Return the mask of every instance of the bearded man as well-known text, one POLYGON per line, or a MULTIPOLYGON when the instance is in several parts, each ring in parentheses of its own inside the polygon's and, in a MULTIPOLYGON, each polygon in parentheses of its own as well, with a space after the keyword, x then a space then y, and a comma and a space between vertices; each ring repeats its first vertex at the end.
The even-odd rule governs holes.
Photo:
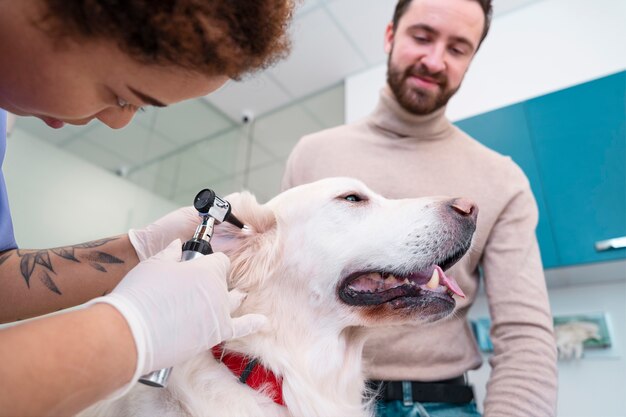
POLYGON ((446 104, 459 88, 470 63, 488 31, 492 12, 491 0, 400 0, 385 35, 385 47, 388 54, 387 84, 373 113, 361 121, 304 136, 290 155, 283 181, 283 189, 331 176, 356 177, 387 198, 411 198, 433 195, 464 196, 476 202, 480 210, 472 249, 450 271, 468 297, 457 300, 456 313, 449 318, 424 327, 408 326, 378 329, 365 344, 366 368, 373 387, 379 389, 377 416, 479 416, 471 387, 467 385, 466 372, 481 367, 482 359, 467 319, 467 314, 476 297, 482 276, 491 315, 494 352, 490 360, 492 368, 484 405, 484 416, 556 416, 557 374, 552 322, 545 281, 535 230, 538 219, 538 209, 527 178, 512 160, 487 148, 450 123, 445 116, 446 104))

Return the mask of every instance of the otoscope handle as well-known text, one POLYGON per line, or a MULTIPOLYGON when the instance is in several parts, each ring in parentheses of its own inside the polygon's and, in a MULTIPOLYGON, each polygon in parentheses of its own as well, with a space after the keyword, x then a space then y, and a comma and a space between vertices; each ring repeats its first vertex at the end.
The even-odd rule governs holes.
MULTIPOLYGON (((228 222, 240 228, 244 228, 244 224, 232 214, 230 204, 216 195, 214 191, 210 189, 203 189, 196 196, 194 200, 194 206, 202 218, 202 222, 198 227, 192 239, 188 240, 182 247, 182 261, 188 261, 206 255, 213 253, 210 243, 215 222, 228 222)), ((155 387, 165 387, 167 384, 172 367, 155 371, 140 377, 139 382, 155 387)))
POLYGON ((194 238, 189 240, 183 244, 181 261, 188 261, 204 255, 212 254, 213 252, 210 243, 202 239, 198 239, 194 238))
MULTIPOLYGON (((213 253, 210 243, 204 240, 194 238, 189 240, 183 245, 181 261, 189 261, 202 256, 213 253)), ((154 371, 142 376, 139 380, 139 382, 149 386, 163 388, 167 386, 168 381, 172 368, 172 367, 154 371)))

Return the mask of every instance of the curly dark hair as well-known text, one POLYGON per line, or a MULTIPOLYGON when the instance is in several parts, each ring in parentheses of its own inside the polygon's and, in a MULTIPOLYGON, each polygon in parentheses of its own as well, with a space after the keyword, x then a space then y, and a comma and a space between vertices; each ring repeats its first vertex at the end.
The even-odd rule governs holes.
POLYGON ((42 24, 43 29, 60 40, 79 36, 88 39, 109 39, 117 43, 120 49, 142 63, 181 67, 191 71, 208 75, 225 75, 238 80, 245 74, 266 68, 287 55, 290 47, 287 28, 293 14, 294 0, 59 0, 44 0, 46 11, 42 24))
MULTIPOLYGON (((485 20, 483 31, 478 47, 480 46, 487 35, 489 30, 493 12, 492 5, 492 0, 468 0, 471 1, 476 1, 480 5, 482 9, 484 14, 485 20)), ((396 5, 393 17, 393 25, 394 33, 397 28, 399 20, 402 17, 413 0, 399 0, 396 5)))

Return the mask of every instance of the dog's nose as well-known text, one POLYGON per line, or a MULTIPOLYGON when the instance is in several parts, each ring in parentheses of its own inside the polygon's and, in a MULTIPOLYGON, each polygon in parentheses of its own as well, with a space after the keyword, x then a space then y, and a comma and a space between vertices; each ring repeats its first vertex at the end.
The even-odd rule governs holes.
POLYGON ((478 208, 476 204, 472 201, 468 199, 464 198, 457 198, 450 201, 449 206, 455 213, 463 217, 471 217, 475 221, 477 217, 478 212, 478 208))

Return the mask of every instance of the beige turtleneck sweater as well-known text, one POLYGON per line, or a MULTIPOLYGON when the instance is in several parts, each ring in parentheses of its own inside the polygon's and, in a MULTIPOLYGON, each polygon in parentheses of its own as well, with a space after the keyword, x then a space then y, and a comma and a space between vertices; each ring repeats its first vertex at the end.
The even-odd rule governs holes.
POLYGON ((303 137, 290 156, 283 181, 283 189, 331 176, 348 176, 360 179, 375 191, 388 198, 408 198, 435 195, 470 198, 479 205, 479 214, 473 247, 465 257, 450 269, 449 275, 454 276, 468 298, 457 300, 457 309, 450 318, 425 326, 390 327, 379 330, 365 346, 367 376, 373 379, 430 381, 451 378, 480 367, 482 360, 466 317, 469 309, 476 297, 479 285, 479 265, 482 270, 492 323, 491 339, 495 350, 489 361, 493 367, 484 404, 484 416, 555 416, 557 385, 556 352, 546 286, 535 231, 538 218, 538 210, 526 176, 512 160, 485 147, 451 124, 445 117, 445 107, 427 116, 414 116, 400 107, 388 87, 382 91, 378 106, 369 117, 356 123, 330 129, 303 137))

